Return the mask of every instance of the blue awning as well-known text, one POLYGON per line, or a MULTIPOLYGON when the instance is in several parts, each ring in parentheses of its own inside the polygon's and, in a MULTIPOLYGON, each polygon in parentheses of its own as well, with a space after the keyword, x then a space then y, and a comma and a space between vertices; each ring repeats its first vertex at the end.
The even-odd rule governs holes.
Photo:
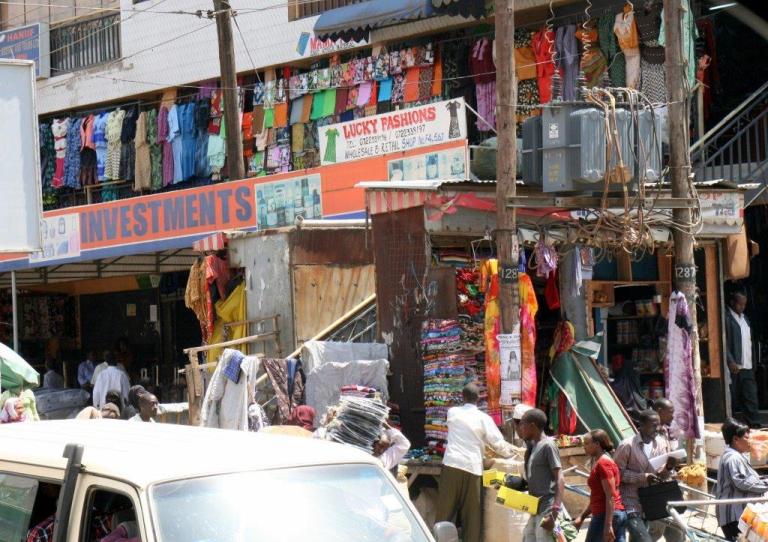
POLYGON ((327 11, 321 14, 314 26, 314 32, 318 38, 335 40, 340 39, 347 41, 360 41, 367 38, 370 30, 374 29, 429 17, 435 13, 431 0, 368 0, 363 2, 327 11))

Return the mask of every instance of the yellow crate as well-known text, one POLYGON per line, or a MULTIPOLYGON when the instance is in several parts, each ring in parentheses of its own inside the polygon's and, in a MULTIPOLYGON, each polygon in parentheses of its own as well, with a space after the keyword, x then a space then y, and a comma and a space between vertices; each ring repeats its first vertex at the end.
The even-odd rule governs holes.
POLYGON ((505 487, 501 487, 498 491, 496 501, 503 506, 527 513, 531 515, 536 515, 538 510, 539 499, 526 493, 521 492, 505 487))
POLYGON ((483 486, 487 488, 503 484, 504 478, 505 473, 494 469, 483 471, 483 486))

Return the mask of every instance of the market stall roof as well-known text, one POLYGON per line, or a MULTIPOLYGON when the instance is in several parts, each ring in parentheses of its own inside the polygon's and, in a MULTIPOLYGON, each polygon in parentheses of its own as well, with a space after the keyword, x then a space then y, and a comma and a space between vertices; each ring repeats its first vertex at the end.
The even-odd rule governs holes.
POLYGON ((314 32, 318 38, 335 40, 342 39, 346 41, 361 41, 368 38, 370 30, 430 17, 435 13, 431 0, 398 0, 376 1, 370 0, 323 12, 315 23, 314 32))
MULTIPOLYGON (((155 275, 167 272, 188 270, 199 254, 190 247, 150 253, 111 257, 100 259, 67 263, 51 262, 46 266, 36 267, 28 267, 16 270, 17 284, 21 287, 36 285, 117 277, 132 275, 155 275)), ((6 287, 10 285, 10 273, 0 273, 0 287, 6 287)))

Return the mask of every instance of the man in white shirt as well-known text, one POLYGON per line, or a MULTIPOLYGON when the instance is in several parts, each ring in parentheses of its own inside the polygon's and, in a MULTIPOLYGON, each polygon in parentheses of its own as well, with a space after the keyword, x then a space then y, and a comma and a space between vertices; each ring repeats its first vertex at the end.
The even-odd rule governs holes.
MULTIPOLYGON (((110 365, 105 361, 97 365, 96 365, 93 371, 93 375, 91 378, 91 387, 95 386, 97 380, 102 371, 106 369, 110 365)), ((123 372, 127 375, 127 372, 124 367, 121 363, 117 363, 117 368, 123 372)))
POLYGON ((467 542, 480 542, 482 530, 482 479, 484 448, 489 445, 501 457, 510 457, 515 449, 506 442, 492 418, 478 409, 479 388, 473 384, 468 384, 463 390, 464 406, 450 408, 447 415, 448 439, 440 481, 438 508, 436 518, 437 522, 454 520, 454 516, 458 515, 463 531, 462 541, 467 542))
POLYGON ((139 412, 128 421, 156 423, 154 419, 157 416, 159 405, 157 397, 149 392, 145 392, 139 396, 139 412))
POLYGON ((411 444, 409 440, 398 430, 385 423, 382 433, 382 438, 375 442, 373 455, 379 458, 384 468, 390 471, 398 466, 398 465, 410 448, 411 444))
POLYGON ((750 325, 744 313, 747 303, 746 293, 742 290, 733 290, 729 296, 729 306, 726 312, 725 326, 726 336, 726 361, 731 374, 731 399, 733 412, 740 412, 746 423, 753 428, 761 427, 758 405, 757 388, 753 365, 753 349, 750 325))
POLYGON ((128 377, 124 371, 118 368, 116 361, 111 351, 104 352, 104 357, 107 367, 99 372, 95 382, 93 393, 93 403, 95 407, 100 409, 105 403, 106 396, 109 391, 114 390, 119 391, 124 404, 126 403, 130 386, 128 377))

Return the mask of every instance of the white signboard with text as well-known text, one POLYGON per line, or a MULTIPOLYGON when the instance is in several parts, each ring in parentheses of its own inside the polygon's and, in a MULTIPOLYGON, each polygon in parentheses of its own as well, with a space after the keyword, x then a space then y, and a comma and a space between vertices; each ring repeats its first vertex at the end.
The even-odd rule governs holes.
POLYGON ((500 402, 501 406, 513 406, 521 402, 522 392, 522 363, 521 340, 519 331, 511 334, 500 334, 496 336, 499 344, 500 364, 501 388, 500 402))
POLYGON ((463 99, 455 99, 358 119, 319 128, 321 165, 326 165, 363 159, 467 138, 466 107, 463 99))
POLYGON ((0 252, 32 252, 41 250, 42 197, 40 171, 38 122, 35 100, 35 63, 30 60, 0 60, 0 165, 0 194, 2 194, 3 224, 0 228, 0 252))

